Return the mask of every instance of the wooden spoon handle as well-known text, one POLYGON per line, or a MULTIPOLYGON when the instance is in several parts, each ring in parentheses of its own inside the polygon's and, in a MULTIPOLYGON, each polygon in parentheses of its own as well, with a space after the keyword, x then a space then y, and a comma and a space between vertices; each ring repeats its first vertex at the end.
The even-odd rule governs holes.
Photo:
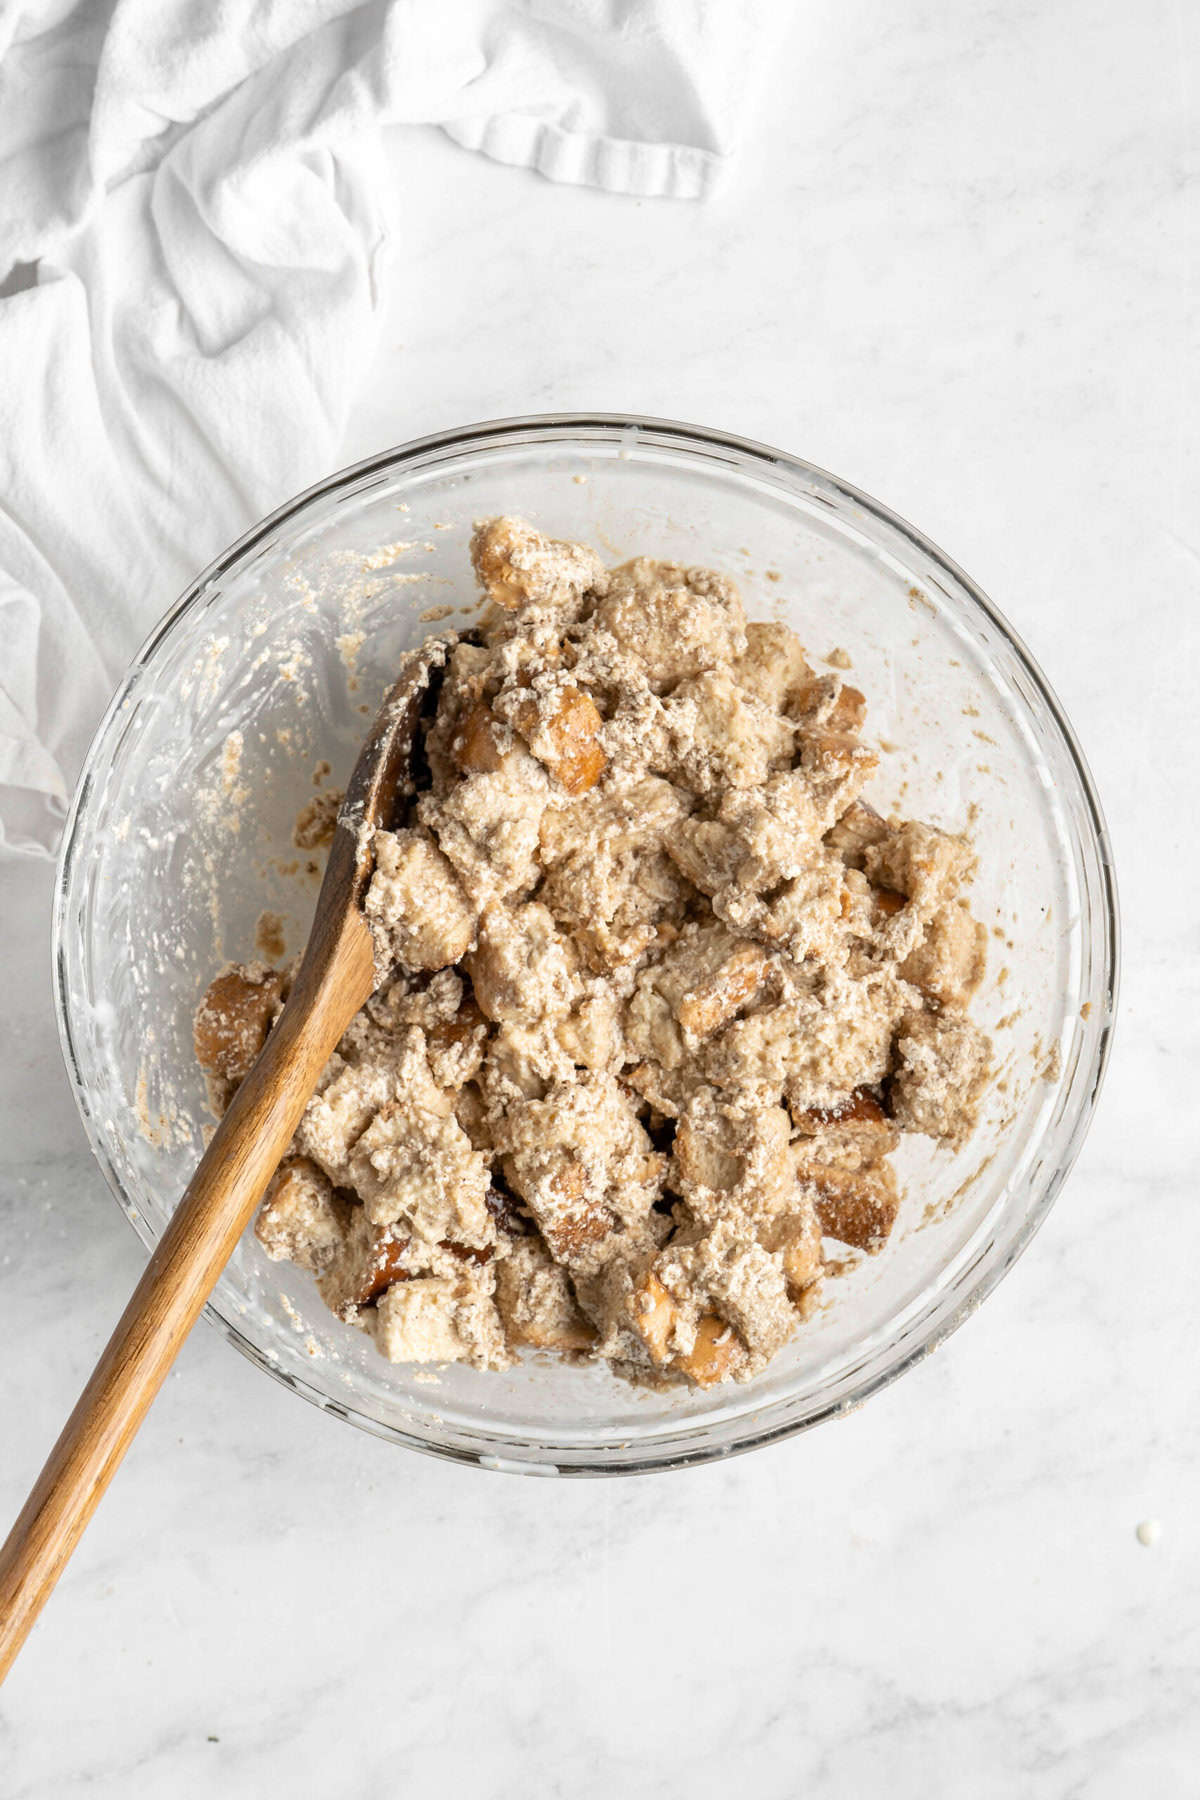
POLYGON ((229 1258, 288 1145, 327 1058, 372 987, 370 940, 362 915, 351 915, 334 944, 326 943, 320 979, 305 979, 308 964, 255 1066, 238 1089, 94 1371, 0 1553, 0 1682, 8 1671, 229 1258))

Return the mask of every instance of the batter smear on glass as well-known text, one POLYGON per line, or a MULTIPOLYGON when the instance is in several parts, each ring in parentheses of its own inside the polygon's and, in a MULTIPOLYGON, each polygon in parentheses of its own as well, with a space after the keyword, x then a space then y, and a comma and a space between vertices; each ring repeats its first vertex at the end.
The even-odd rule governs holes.
MULTIPOLYGON (((963 898, 974 860, 965 841, 926 824, 882 817, 861 797, 878 759, 861 737, 865 698, 836 673, 816 673, 788 627, 748 621, 728 576, 639 558, 610 571, 587 545, 551 541, 522 521, 502 517, 477 527, 471 558, 490 605, 470 640, 447 636, 438 702, 423 728, 423 784, 394 830, 377 833, 367 909, 377 947, 380 983, 332 1056, 255 1223, 265 1252, 310 1269, 327 1304, 395 1361, 505 1368, 526 1348, 604 1361, 636 1381, 714 1383, 756 1375, 814 1309, 834 1246, 880 1252, 901 1207, 890 1157, 904 1131, 958 1144, 971 1131, 990 1068, 990 1044, 966 1013, 984 971, 985 933, 963 898)), ((196 1014, 196 1048, 219 1112, 251 1065, 286 997, 287 975, 250 963, 219 974, 196 1014)))

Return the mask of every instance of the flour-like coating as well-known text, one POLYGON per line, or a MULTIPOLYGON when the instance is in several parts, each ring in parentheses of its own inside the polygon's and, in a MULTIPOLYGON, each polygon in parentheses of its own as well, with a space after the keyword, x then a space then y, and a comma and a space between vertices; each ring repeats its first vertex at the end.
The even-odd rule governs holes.
MULTIPOLYGON (((974 861, 967 842, 924 823, 883 818, 862 797, 878 759, 863 735, 866 699, 841 678, 844 654, 818 673, 785 625, 746 620, 736 587, 724 574, 640 558, 610 571, 590 547, 553 541, 516 518, 480 524, 471 557, 489 603, 474 641, 455 642, 421 748, 425 782, 391 830, 377 832, 366 910, 385 977, 331 1058, 257 1218, 265 1251, 310 1270, 328 1304, 395 1361, 504 1368, 524 1349, 606 1361, 630 1380, 707 1385, 756 1375, 813 1311, 834 1245, 882 1251, 903 1204, 890 1159, 904 1131, 957 1145, 970 1133, 990 1074, 990 1046, 966 1010, 983 976, 986 936, 964 897, 974 861)), ((286 998, 286 980, 259 965, 235 965, 218 976, 198 1012, 197 1049, 218 1108, 228 1102, 286 998)))

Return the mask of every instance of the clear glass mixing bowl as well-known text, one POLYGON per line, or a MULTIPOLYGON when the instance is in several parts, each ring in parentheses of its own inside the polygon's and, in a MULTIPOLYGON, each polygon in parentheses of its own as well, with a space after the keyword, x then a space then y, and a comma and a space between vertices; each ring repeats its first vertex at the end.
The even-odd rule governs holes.
POLYGON ((650 420, 547 416, 487 424, 426 438, 342 472, 280 509, 217 560, 166 615, 134 661, 99 729, 77 792, 61 860, 55 923, 56 988, 63 1047, 90 1140, 118 1201, 148 1248, 158 1237, 201 1152, 208 1115, 190 1043, 195 1000, 223 958, 252 954, 260 913, 277 913, 290 952, 302 945, 317 886, 315 867, 291 842, 295 815, 321 782, 343 779, 403 649, 473 605, 466 554, 472 521, 501 511, 524 514, 555 535, 588 539, 613 561, 636 553, 719 566, 739 578, 751 616, 784 618, 816 655, 843 646, 870 704, 868 729, 886 747, 872 800, 974 835, 980 858, 973 905, 994 933, 989 973, 974 1014, 994 1036, 1002 1072, 974 1139, 955 1156, 913 1139, 903 1147, 904 1209, 887 1251, 827 1284, 828 1303, 754 1383, 701 1393, 639 1393, 598 1368, 569 1368, 535 1357, 505 1375, 391 1366, 325 1310, 303 1271, 267 1261, 248 1233, 216 1290, 208 1313, 236 1346, 280 1381, 331 1413, 401 1444, 483 1466, 542 1474, 618 1473, 681 1466, 765 1444, 852 1408, 937 1346, 993 1288, 1034 1235, 1081 1146, 1107 1061, 1117 980, 1117 909, 1111 857, 1097 796, 1069 723, 1027 650, 974 584, 925 538, 876 502, 799 459, 712 431, 650 420))

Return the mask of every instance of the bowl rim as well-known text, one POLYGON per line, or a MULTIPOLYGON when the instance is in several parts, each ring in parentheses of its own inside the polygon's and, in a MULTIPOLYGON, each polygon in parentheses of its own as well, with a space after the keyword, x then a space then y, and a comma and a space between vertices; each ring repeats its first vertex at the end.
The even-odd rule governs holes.
POLYGON ((666 1472, 749 1453, 856 1410, 941 1346, 980 1305, 1018 1261, 1046 1218, 1086 1139, 1110 1061, 1120 983, 1120 910, 1111 840, 1094 779, 1073 727, 1037 660, 1012 625, 970 576, 923 532, 863 490, 799 456, 734 433, 644 414, 590 412, 519 414, 427 433, 348 465, 304 489, 252 526, 209 563, 153 625, 129 663, 91 738, 64 826, 55 879, 51 951, 55 1010, 62 1056, 90 1147, 121 1210, 149 1252, 157 1241, 155 1230, 126 1193, 90 1104, 71 1021, 65 937, 83 815, 96 780, 96 759, 112 721, 134 695, 161 642, 230 570, 282 527, 322 500, 430 454, 543 434, 666 437, 678 448, 730 453, 811 486, 827 487, 946 571, 1009 647, 1034 690, 1075 771, 1100 881, 1102 950, 1096 981, 1105 1003, 1091 1057, 1078 1070, 1078 1100, 1063 1151, 1002 1253, 972 1278, 968 1289, 946 1316, 932 1318, 895 1360, 806 1416, 752 1429, 752 1412, 734 1423, 735 1442, 686 1442, 707 1428, 703 1418, 651 1443, 647 1455, 608 1461, 555 1461, 553 1445, 541 1461, 526 1461, 519 1453, 536 1446, 509 1439, 514 1458, 416 1435, 342 1403, 275 1363, 209 1300, 202 1313, 253 1364, 320 1409, 390 1443, 462 1465, 528 1475, 608 1476, 666 1472))

